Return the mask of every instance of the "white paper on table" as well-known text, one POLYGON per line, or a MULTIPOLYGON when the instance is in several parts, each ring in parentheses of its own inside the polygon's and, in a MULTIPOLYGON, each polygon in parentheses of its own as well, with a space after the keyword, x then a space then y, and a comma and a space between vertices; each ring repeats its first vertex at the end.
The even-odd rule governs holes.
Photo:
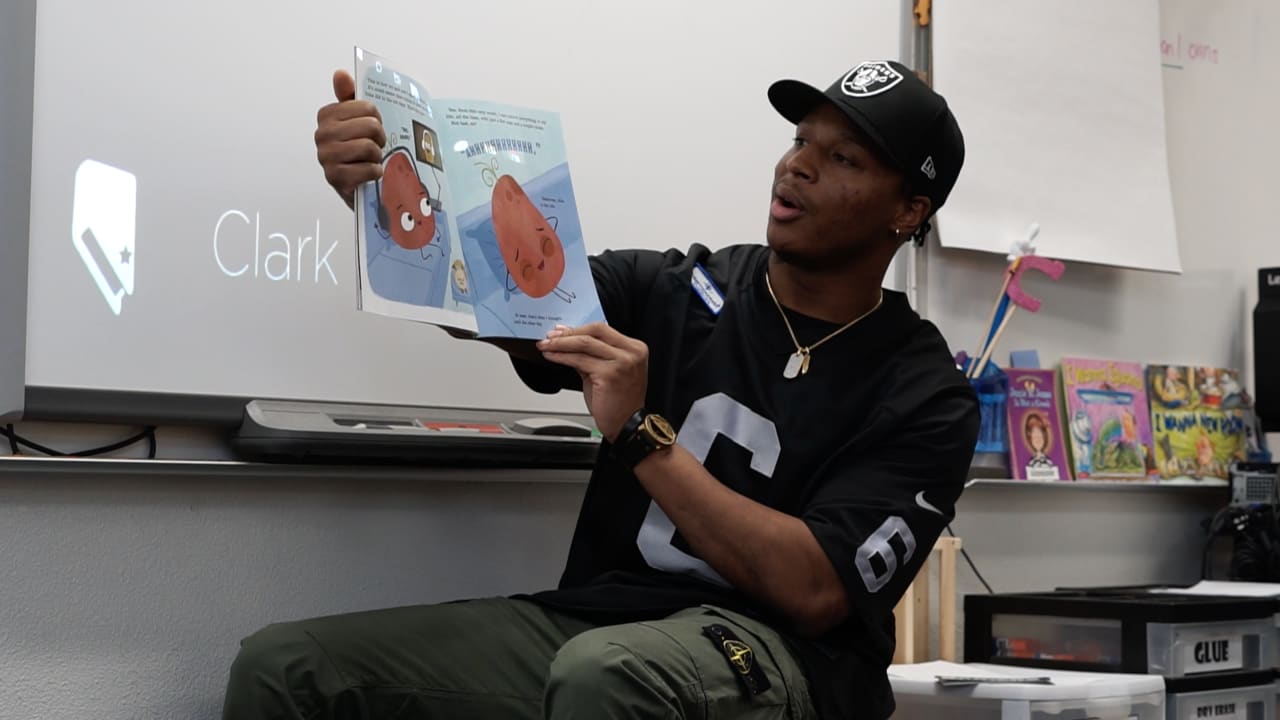
POLYGON ((1158 593, 1190 595, 1253 597, 1280 597, 1280 584, 1267 583, 1203 580, 1187 588, 1163 588, 1153 589, 1152 592, 1158 593))
POLYGON ((1033 669, 1029 671, 1012 668, 1007 672, 1002 670, 998 671, 970 664, 962 664, 945 661, 933 661, 916 664, 891 665, 888 672, 889 676, 903 679, 944 684, 976 684, 980 682, 997 683, 1024 683, 1047 684, 1048 676, 1041 671, 1033 669))

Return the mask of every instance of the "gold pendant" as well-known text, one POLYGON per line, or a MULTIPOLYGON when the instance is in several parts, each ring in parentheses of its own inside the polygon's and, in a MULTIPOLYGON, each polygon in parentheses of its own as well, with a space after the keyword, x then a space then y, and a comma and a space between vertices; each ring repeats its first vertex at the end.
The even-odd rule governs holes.
POLYGON ((801 348, 790 356, 783 371, 783 377, 786 379, 793 379, 799 376, 807 373, 809 365, 809 353, 807 348, 801 348))

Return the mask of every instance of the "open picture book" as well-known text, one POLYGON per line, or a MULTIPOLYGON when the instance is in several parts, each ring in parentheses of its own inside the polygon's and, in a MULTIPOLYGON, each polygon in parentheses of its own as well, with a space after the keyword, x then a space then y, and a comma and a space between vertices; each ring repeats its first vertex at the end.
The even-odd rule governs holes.
POLYGON ((365 311, 439 325, 483 337, 540 339, 557 324, 575 326, 604 319, 587 259, 559 118, 557 113, 472 100, 430 98, 425 86, 378 55, 355 48, 356 98, 372 102, 378 109, 388 138, 382 152, 383 178, 358 187, 355 199, 359 308, 365 311))

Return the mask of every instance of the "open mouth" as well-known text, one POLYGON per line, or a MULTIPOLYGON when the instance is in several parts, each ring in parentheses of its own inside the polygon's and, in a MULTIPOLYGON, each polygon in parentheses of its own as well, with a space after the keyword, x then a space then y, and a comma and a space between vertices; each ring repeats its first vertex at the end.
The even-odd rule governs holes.
POLYGON ((788 188, 782 185, 776 186, 774 195, 776 200, 785 208, 789 210, 803 210, 804 206, 798 197, 788 188))
POLYGON ((770 212, 770 217, 776 222, 789 222, 798 219, 804 215, 805 211, 804 205, 800 198, 788 188, 778 184, 774 189, 770 212))

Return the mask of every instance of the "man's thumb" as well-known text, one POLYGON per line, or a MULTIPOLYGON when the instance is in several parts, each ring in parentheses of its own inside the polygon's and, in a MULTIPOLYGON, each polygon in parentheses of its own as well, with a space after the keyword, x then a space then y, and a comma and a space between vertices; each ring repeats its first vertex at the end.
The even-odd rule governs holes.
POLYGON ((355 98, 355 87, 354 80, 350 74, 343 70, 336 70, 333 76, 333 88, 336 99, 341 102, 352 100, 355 98))

